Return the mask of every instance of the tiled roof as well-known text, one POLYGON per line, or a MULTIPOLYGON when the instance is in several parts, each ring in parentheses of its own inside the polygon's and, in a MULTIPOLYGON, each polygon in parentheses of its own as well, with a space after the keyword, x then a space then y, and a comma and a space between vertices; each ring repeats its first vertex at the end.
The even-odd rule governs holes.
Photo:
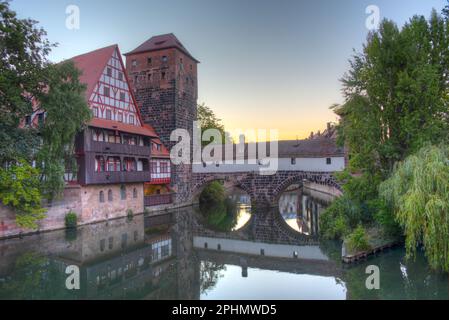
POLYGON ((165 158, 170 157, 170 154, 168 150, 163 144, 158 137, 157 139, 153 139, 153 143, 154 142, 161 145, 161 149, 160 151, 152 149, 151 154, 153 158, 159 158, 157 157, 165 158))
MULTIPOLYGON (((335 139, 327 138, 307 140, 284 140, 278 141, 278 158, 303 158, 326 157, 344 157, 344 152, 343 148, 338 147, 335 139)), ((257 150, 257 143, 245 143, 244 159, 248 159, 248 150, 257 150)), ((270 149, 270 142, 266 143, 267 154, 271 156, 270 149)), ((237 145, 233 145, 233 156, 235 160, 236 155, 237 145)), ((225 157, 225 145, 222 145, 222 156, 225 157)))
POLYGON ((97 118, 93 118, 90 122, 89 125, 93 127, 106 129, 117 130, 123 132, 141 135, 156 138, 158 137, 152 127, 146 125, 142 126, 137 126, 123 123, 115 121, 97 118))
POLYGON ((194 58, 187 50, 172 32, 168 34, 154 36, 133 50, 125 54, 125 56, 133 54, 153 51, 172 48, 176 48, 194 60, 195 62, 200 62, 194 58))
POLYGON ((118 47, 117 45, 112 45, 107 47, 99 49, 74 57, 70 59, 74 62, 75 66, 82 71, 82 75, 80 77, 80 82, 87 85, 86 95, 86 99, 88 100, 108 62, 114 52, 118 47))

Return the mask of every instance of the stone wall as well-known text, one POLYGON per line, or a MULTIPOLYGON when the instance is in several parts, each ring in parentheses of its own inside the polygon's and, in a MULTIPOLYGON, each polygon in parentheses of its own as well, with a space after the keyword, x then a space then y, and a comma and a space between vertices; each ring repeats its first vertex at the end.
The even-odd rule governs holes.
POLYGON ((55 201, 50 205, 46 205, 46 218, 38 222, 38 230, 23 229, 17 226, 15 222, 15 214, 11 209, 3 205, 0 205, 0 239, 44 231, 49 231, 65 228, 65 216, 70 210, 78 214, 78 224, 81 225, 127 216, 127 210, 130 209, 136 214, 144 212, 143 197, 143 183, 136 183, 134 184, 126 184, 126 199, 122 200, 120 192, 120 185, 68 186, 65 188, 63 196, 61 200, 55 201), (101 204, 99 196, 100 191, 104 191, 104 202, 101 204), (108 191, 112 190, 112 201, 108 201, 108 191), (134 189, 136 189, 137 198, 134 198, 134 189))

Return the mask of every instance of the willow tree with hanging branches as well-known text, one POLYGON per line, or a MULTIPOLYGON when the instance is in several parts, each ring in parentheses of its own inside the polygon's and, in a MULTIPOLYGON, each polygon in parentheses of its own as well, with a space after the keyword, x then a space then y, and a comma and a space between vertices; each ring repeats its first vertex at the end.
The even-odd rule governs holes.
POLYGON ((415 154, 408 157, 402 162, 397 164, 391 177, 380 185, 379 190, 381 196, 394 211, 395 217, 404 229, 406 240, 407 257, 411 258, 415 256, 418 247, 422 245, 431 268, 449 271, 449 146, 425 146, 415 154))

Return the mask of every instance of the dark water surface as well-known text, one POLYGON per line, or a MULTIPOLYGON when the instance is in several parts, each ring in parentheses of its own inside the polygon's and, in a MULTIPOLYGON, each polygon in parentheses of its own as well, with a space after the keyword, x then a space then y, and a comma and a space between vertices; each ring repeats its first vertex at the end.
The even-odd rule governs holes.
POLYGON ((197 208, 185 208, 157 217, 135 216, 132 220, 123 219, 81 227, 74 232, 58 231, 16 239, 0 240, 0 299, 448 299, 449 281, 447 276, 430 271, 422 254, 414 261, 406 262, 404 249, 397 248, 353 266, 343 266, 340 262, 341 245, 334 242, 321 243, 317 241, 319 214, 332 199, 324 195, 292 188, 280 198, 279 210, 268 210, 264 212, 251 212, 247 196, 236 191, 231 195, 234 205, 210 218, 197 208), (368 290, 365 286, 367 275, 364 271, 368 265, 377 265, 380 270, 380 290, 368 290), (79 267, 80 290, 68 290, 66 286, 66 266, 79 267))

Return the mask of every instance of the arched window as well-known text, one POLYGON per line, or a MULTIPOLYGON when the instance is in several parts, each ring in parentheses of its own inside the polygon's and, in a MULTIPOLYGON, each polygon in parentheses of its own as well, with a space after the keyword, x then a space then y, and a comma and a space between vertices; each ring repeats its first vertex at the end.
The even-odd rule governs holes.
POLYGON ((123 185, 122 184, 120 188, 121 200, 126 200, 126 187, 123 185))
POLYGON ((104 192, 102 191, 100 191, 99 196, 99 201, 100 203, 104 203, 105 199, 104 198, 104 192))
POLYGON ((138 196, 137 190, 135 187, 133 190, 133 198, 137 198, 138 196))
POLYGON ((113 195, 112 190, 109 190, 108 193, 108 201, 111 202, 113 201, 113 195))

